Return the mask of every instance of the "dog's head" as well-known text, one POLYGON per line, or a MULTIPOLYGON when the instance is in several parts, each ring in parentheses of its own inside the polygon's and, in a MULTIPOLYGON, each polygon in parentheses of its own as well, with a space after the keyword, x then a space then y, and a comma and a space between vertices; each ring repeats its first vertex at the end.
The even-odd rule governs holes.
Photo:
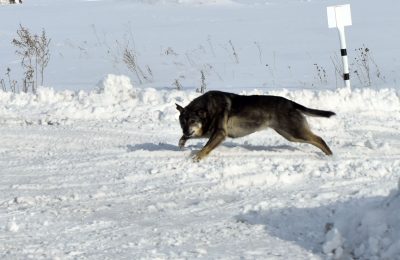
POLYGON ((189 138, 192 137, 201 137, 204 133, 203 129, 204 129, 206 117, 206 111, 199 109, 201 110, 195 110, 181 107, 180 105, 176 104, 176 108, 180 113, 179 119, 180 123, 183 133, 184 136, 189 138))

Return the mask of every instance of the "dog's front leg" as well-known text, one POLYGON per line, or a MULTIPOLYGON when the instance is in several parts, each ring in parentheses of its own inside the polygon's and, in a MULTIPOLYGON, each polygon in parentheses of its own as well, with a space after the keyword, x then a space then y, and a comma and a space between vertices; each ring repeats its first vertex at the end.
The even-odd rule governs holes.
POLYGON ((212 134, 206 145, 194 156, 193 160, 197 162, 204 158, 205 157, 214 149, 223 142, 226 137, 226 131, 223 129, 218 129, 218 130, 213 133, 215 134, 212 134))
POLYGON ((184 135, 180 138, 180 139, 178 144, 180 149, 184 148, 186 142, 189 138, 184 135))
POLYGON ((194 156, 193 160, 197 162, 204 158, 205 157, 214 149, 224 141, 227 135, 227 124, 228 114, 226 108, 225 110, 219 118, 216 123, 216 128, 213 133, 212 133, 210 138, 204 147, 194 156))

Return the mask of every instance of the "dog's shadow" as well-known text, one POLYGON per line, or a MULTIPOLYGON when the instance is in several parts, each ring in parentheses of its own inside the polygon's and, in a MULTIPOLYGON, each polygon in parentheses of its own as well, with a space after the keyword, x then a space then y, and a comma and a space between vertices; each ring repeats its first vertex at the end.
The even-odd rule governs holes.
MULTIPOLYGON (((269 146, 258 145, 244 144, 240 144, 232 142, 226 142, 220 145, 229 148, 236 148, 238 147, 250 151, 265 151, 270 152, 293 151, 297 151, 300 150, 292 146, 287 145, 269 146)), ((128 152, 143 151, 147 151, 151 152, 158 151, 179 151, 184 150, 173 144, 163 143, 141 143, 143 144, 127 145, 126 148, 128 152)), ((197 143, 189 145, 184 148, 195 152, 201 149, 205 144, 205 142, 197 142, 197 143)))
POLYGON ((176 145, 174 145, 166 143, 157 143, 159 144, 153 143, 142 143, 144 144, 127 145, 126 148, 128 152, 143 151, 148 151, 152 152, 157 151, 180 151, 181 149, 176 145))
POLYGON ((240 144, 232 142, 226 142, 221 145, 230 148, 234 148, 239 147, 246 150, 251 151, 261 151, 272 152, 291 151, 296 151, 300 150, 293 146, 287 145, 268 146, 262 145, 242 144, 240 144))

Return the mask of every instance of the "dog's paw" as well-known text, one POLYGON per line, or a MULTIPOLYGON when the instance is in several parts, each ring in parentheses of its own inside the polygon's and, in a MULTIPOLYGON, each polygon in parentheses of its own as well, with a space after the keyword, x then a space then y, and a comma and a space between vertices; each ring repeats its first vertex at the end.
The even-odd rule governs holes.
POLYGON ((204 158, 208 155, 204 153, 200 151, 201 152, 199 152, 195 155, 192 157, 193 161, 194 162, 198 162, 204 159, 204 158))
POLYGON ((184 139, 180 139, 178 145, 180 149, 183 149, 185 146, 186 140, 184 139))
POLYGON ((178 145, 180 149, 184 149, 185 148, 185 144, 183 144, 179 143, 178 145))
POLYGON ((199 162, 200 162, 201 158, 199 157, 197 156, 199 155, 196 155, 192 157, 192 161, 196 163, 199 162))

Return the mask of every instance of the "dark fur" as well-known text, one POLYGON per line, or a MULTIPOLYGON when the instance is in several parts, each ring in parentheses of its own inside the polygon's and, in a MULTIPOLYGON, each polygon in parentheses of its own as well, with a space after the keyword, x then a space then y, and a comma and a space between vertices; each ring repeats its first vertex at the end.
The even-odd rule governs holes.
POLYGON ((218 91, 210 91, 193 100, 186 108, 176 105, 180 113, 179 119, 183 131, 183 135, 179 142, 179 146, 183 147, 188 139, 193 138, 209 138, 207 143, 193 159, 200 160, 206 156, 228 136, 234 138, 244 136, 269 127, 273 129, 289 141, 309 143, 319 148, 327 155, 333 154, 330 149, 322 138, 312 133, 303 114, 311 116, 325 117, 329 117, 336 114, 333 112, 307 108, 299 104, 282 97, 276 96, 257 95, 247 96, 218 91))

